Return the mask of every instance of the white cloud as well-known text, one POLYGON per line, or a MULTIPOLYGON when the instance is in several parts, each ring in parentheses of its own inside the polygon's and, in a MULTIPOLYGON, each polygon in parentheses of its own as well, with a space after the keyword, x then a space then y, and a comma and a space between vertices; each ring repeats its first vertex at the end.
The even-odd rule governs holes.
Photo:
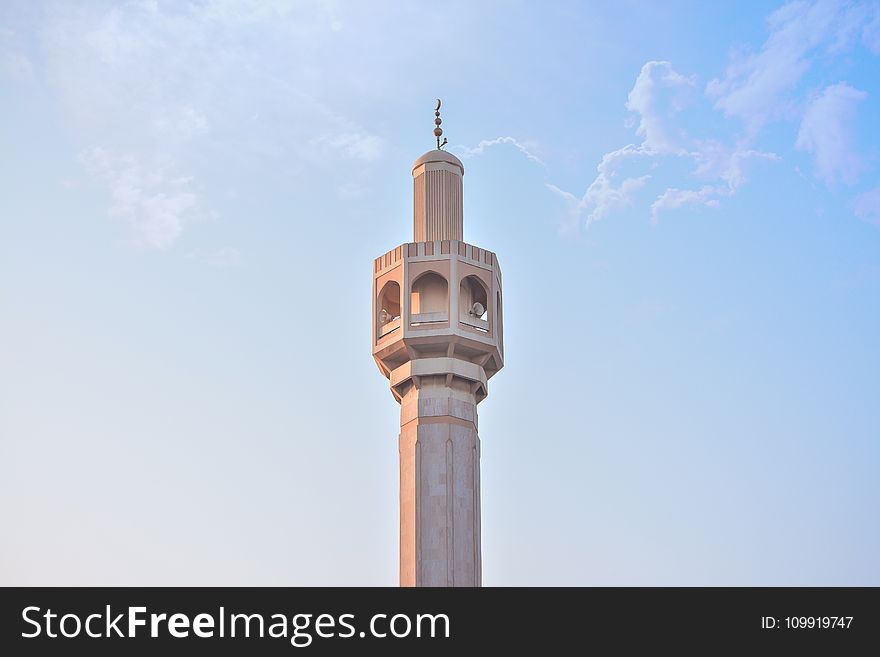
POLYGON ((99 19, 97 27, 86 32, 83 36, 84 43, 100 60, 104 64, 110 66, 122 66, 128 61, 148 54, 157 44, 153 40, 145 27, 139 27, 121 7, 112 7, 99 19))
POLYGON ((797 137, 796 148, 814 154, 816 176, 830 186, 839 181, 851 184, 857 180, 862 164, 854 145, 852 126, 857 104, 867 98, 867 94, 850 86, 844 82, 825 87, 823 92, 811 101, 803 117, 797 137))
POLYGON ((668 188, 664 193, 657 197, 650 207, 651 213, 651 222, 655 224, 659 222, 658 215, 661 210, 677 209, 687 205, 702 205, 713 208, 718 207, 720 203, 717 197, 726 193, 726 190, 710 186, 705 186, 698 190, 685 190, 674 188, 668 188))
POLYGON ((706 142, 701 144, 699 149, 689 154, 698 165, 693 173, 694 177, 705 179, 718 179, 719 185, 705 185, 698 189, 682 189, 670 187, 657 197, 651 206, 651 222, 656 225, 659 221, 659 215, 661 211, 677 209, 689 205, 701 205, 712 208, 720 207, 720 198, 732 196, 747 180, 744 169, 744 162, 750 159, 761 159, 776 161, 781 159, 777 154, 744 148, 740 146, 730 149, 717 142, 706 142))
POLYGON ((697 165, 693 173, 695 178, 702 179, 717 179, 724 184, 726 191, 733 194, 747 181, 744 163, 751 159, 761 159, 777 161, 781 159, 777 154, 749 148, 741 144, 731 147, 715 140, 698 141, 696 148, 689 154, 697 165))
MULTIPOLYGON (((195 202, 190 186, 171 189, 167 179, 152 194, 149 176, 167 162, 198 173, 200 182, 235 179, 237 184, 265 184, 267 170, 286 169, 291 176, 318 168, 337 186, 368 170, 385 152, 385 140, 335 108, 339 98, 344 98, 346 113, 354 90, 363 81, 345 79, 328 89, 325 79, 334 78, 336 62, 325 56, 328 36, 343 37, 341 9, 332 2, 210 1, 195 3, 134 2, 118 3, 58 3, 37 30, 47 82, 61 104, 78 151, 99 143, 108 154, 129 154, 143 181, 139 203, 113 203, 112 214, 131 216, 140 242, 165 249, 186 226, 195 202), (210 164, 220 158, 227 164, 221 168, 210 164), (146 219, 150 203, 157 205, 151 212, 152 220, 146 219), (159 231, 160 217, 165 217, 166 228, 159 231)), ((100 175, 111 190, 120 188, 123 176, 100 175)))
MULTIPOLYGON (((747 162, 781 160, 779 155, 755 147, 760 130, 770 120, 795 118, 804 104, 799 87, 817 60, 829 61, 860 42, 873 52, 880 53, 880 3, 793 0, 787 3, 767 18, 768 36, 757 52, 745 50, 732 55, 725 74, 709 81, 704 94, 725 117, 737 119, 745 132, 725 137, 696 138, 683 128, 682 110, 688 108, 696 78, 679 73, 667 61, 649 61, 643 66, 629 94, 625 107, 638 116, 636 133, 643 141, 606 153, 585 195, 579 198, 551 184, 549 188, 566 199, 575 214, 586 215, 587 225, 613 211, 632 205, 634 192, 646 186, 646 181, 666 182, 651 206, 651 220, 656 222, 661 212, 696 204, 715 208, 723 198, 735 194, 746 181, 747 162), (647 160, 641 171, 622 173, 622 163, 637 154, 647 160), (689 177, 701 183, 697 185, 681 184, 681 162, 693 162, 689 177)), ((843 82, 828 87, 817 97, 810 100, 803 114, 795 148, 814 154, 816 175, 828 184, 856 182, 862 166, 851 131, 857 105, 867 95, 843 82)), ((691 124, 711 126, 713 121, 691 124)))
POLYGON ((119 156, 99 147, 92 147, 82 152, 79 159, 92 177, 105 184, 112 199, 108 214, 129 224, 136 242, 145 246, 162 250, 168 250, 179 237, 185 224, 196 215, 199 203, 198 196, 190 190, 192 179, 188 177, 169 177, 165 168, 145 169, 134 155, 119 156))
POLYGON ((692 178, 705 181, 698 189, 682 189, 680 185, 668 187, 656 197, 650 208, 651 221, 656 223, 660 212, 694 204, 717 207, 722 197, 732 196, 746 180, 744 163, 752 158, 779 159, 777 155, 749 148, 744 143, 729 147, 718 140, 695 140, 679 124, 679 115, 689 100, 688 93, 695 85, 695 77, 679 74, 668 61, 650 61, 643 66, 628 97, 626 107, 640 117, 636 133, 644 138, 641 144, 630 144, 605 154, 597 167, 597 175, 580 199, 554 185, 547 185, 549 189, 566 200, 573 215, 586 217, 587 225, 634 204, 635 194, 653 178, 661 179, 662 165, 685 161, 693 163, 692 178), (639 175, 623 175, 624 166, 635 164, 648 171, 639 175))
POLYGON ((645 149, 663 153, 671 153, 680 151, 681 147, 676 136, 669 134, 667 119, 682 109, 683 99, 681 92, 694 86, 695 78, 682 75, 674 70, 668 61, 648 61, 642 68, 628 97, 626 108, 639 114, 640 119, 636 134, 643 137, 642 145, 645 149))
POLYGON ((469 147, 459 145, 455 147, 457 152, 461 153, 462 157, 467 158, 483 154, 487 148, 497 145, 506 144, 511 144, 516 148, 528 159, 544 166, 544 162, 531 151, 529 145, 524 144, 512 137, 508 136, 504 136, 489 140, 481 140, 476 147, 469 147))
POLYGON ((772 152, 762 151, 746 148, 737 148, 730 156, 725 167, 720 176, 728 186, 731 193, 735 191, 746 182, 746 178, 743 163, 751 159, 762 159, 772 161, 778 161, 782 159, 778 154, 772 152))
POLYGON ((873 189, 858 196, 855 201, 854 210, 857 217, 867 222, 880 226, 880 186, 873 189))
POLYGON ((547 188, 565 199, 574 215, 578 217, 585 215, 587 226, 615 212, 633 205, 635 193, 645 186, 651 175, 623 176, 619 170, 624 162, 635 159, 654 158, 664 155, 686 156, 688 152, 681 144, 681 134, 675 135, 668 129, 667 118, 679 113, 683 106, 682 91, 694 86, 694 79, 680 74, 674 70, 668 61, 649 61, 642 68, 627 99, 626 108, 640 116, 636 134, 644 137, 640 145, 630 144, 605 154, 597 166, 597 174, 582 197, 578 198, 554 185, 548 183, 547 188))
POLYGON ((546 185, 549 189, 565 199, 574 215, 579 216, 586 214, 587 225, 606 217, 611 212, 621 210, 632 205, 634 193, 643 187, 651 176, 647 175, 620 178, 616 169, 618 164, 626 159, 652 153, 639 147, 629 145, 623 148, 606 154, 597 167, 597 176, 580 199, 552 184, 546 185))
MULTIPOLYGON (((736 117, 744 122, 750 134, 755 134, 765 123, 791 111, 793 100, 789 95, 810 68, 817 54, 823 50, 839 51, 854 41, 860 27, 867 25, 870 19, 869 7, 863 4, 847 4, 826 0, 807 2, 799 0, 786 4, 769 16, 767 22, 770 34, 758 53, 739 53, 734 55, 723 77, 710 80, 705 93, 715 99, 715 107, 729 117, 736 117)), ((864 42, 870 41, 870 36, 863 36, 864 42)), ((867 26, 863 34, 870 33, 867 26)))

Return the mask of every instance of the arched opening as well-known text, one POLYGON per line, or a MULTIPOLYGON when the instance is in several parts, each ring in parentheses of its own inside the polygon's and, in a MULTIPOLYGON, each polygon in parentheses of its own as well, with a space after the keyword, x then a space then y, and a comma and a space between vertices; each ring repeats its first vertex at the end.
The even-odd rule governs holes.
POLYGON ((445 278, 436 272, 430 271, 421 275, 414 280, 412 285, 410 310, 412 325, 448 321, 448 284, 445 278))
POLYGON ((459 304, 459 317, 461 322, 488 333, 488 292, 482 281, 477 276, 471 275, 462 279, 460 287, 459 304))
POLYGON ((401 303, 401 293, 399 284, 394 281, 389 281, 383 287, 378 297, 376 306, 377 312, 377 337, 382 337, 392 332, 400 327, 401 303))
POLYGON ((503 349, 503 322, 502 299, 501 292, 498 290, 497 295, 496 311, 495 323, 497 327, 497 341, 500 347, 503 349))

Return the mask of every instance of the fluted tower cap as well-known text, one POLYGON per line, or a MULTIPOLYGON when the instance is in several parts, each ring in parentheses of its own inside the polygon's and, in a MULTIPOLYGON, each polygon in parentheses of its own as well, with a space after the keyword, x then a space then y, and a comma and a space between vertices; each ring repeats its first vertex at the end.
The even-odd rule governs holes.
POLYGON ((446 163, 459 169, 459 176, 464 176, 464 167, 462 162, 454 155, 444 150, 434 149, 425 153, 416 160, 412 167, 413 176, 416 177, 416 170, 421 166, 427 163, 446 163))
POLYGON ((439 240, 456 240, 463 241, 463 184, 464 166, 457 157, 443 150, 435 149, 424 154, 415 161, 412 170, 414 190, 414 242, 423 242, 439 240))

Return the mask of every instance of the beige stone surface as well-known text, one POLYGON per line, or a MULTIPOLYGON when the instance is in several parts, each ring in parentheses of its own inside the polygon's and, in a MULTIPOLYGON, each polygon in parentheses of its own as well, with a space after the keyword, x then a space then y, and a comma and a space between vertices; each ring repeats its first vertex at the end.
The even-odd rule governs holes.
POLYGON ((414 242, 425 242, 439 240, 463 240, 463 189, 462 180, 464 173, 463 164, 454 155, 441 150, 433 150, 420 157, 413 166, 414 204, 414 242))
POLYGON ((494 253, 463 241, 462 188, 463 165, 455 156, 439 149, 422 155, 413 166, 414 188, 414 241, 398 246, 374 260, 372 353, 381 372, 388 379, 393 396, 400 404, 400 585, 405 586, 481 586, 480 475, 480 439, 478 433, 477 404, 488 395, 488 380, 503 367, 501 268, 494 253))
POLYGON ((438 377, 430 382, 424 381, 419 389, 412 384, 405 393, 401 407, 401 429, 399 439, 401 477, 400 502, 400 582, 402 586, 479 586, 481 582, 479 494, 479 439, 476 426, 476 399, 464 385, 459 390, 445 385, 445 377, 438 377))

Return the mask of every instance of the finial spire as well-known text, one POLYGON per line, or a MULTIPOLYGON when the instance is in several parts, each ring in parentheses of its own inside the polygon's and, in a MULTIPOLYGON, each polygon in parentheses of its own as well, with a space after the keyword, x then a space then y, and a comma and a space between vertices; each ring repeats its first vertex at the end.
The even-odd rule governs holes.
POLYGON ((434 119, 435 127, 434 132, 437 142, 437 149, 440 149, 448 143, 448 139, 444 138, 442 144, 440 141, 443 131, 441 127, 442 121, 440 114, 441 101, 438 97, 435 109, 435 121, 434 119))

